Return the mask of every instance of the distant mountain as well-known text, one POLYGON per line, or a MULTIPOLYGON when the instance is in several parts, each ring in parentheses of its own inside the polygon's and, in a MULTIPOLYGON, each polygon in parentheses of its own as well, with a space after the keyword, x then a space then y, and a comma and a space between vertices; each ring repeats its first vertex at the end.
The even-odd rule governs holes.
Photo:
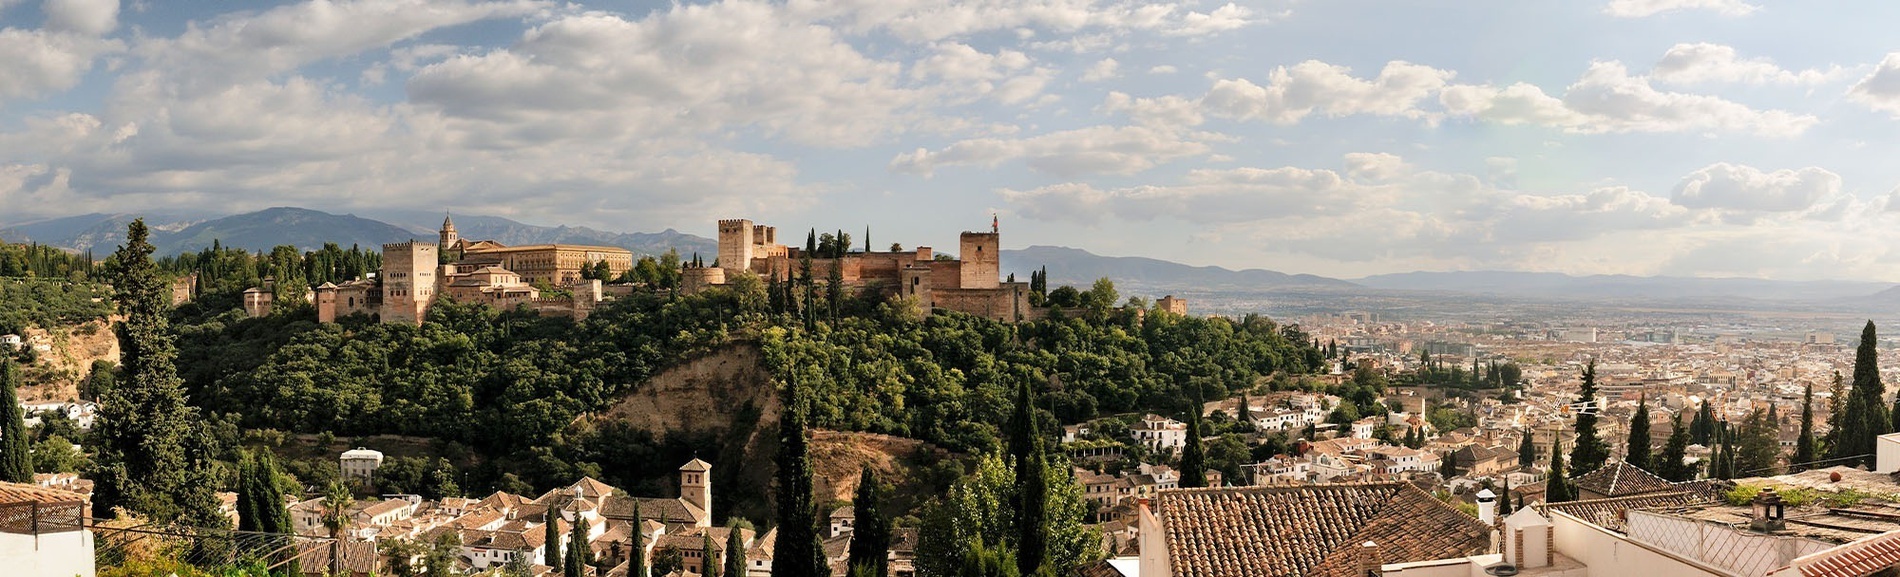
MULTIPOLYGON (((658 233, 615 233, 584 227, 557 226, 553 227, 531 225, 500 217, 464 215, 451 215, 458 232, 462 238, 474 240, 493 240, 507 246, 552 243, 596 245, 625 248, 639 255, 660 255, 670 249, 677 250, 684 259, 696 252, 709 258, 717 254, 716 240, 678 232, 670 228, 658 233)), ((426 226, 433 238, 441 223, 437 222, 426 226)))
POLYGON ((1050 246, 1033 246, 1025 249, 1000 251, 1001 265, 1005 274, 1015 273, 1019 280, 1026 281, 1029 271, 1047 266, 1051 285, 1069 284, 1084 287, 1097 279, 1107 277, 1120 284, 1143 287, 1201 291, 1243 290, 1292 287, 1346 289, 1357 288, 1353 283, 1319 276, 1303 274, 1294 275, 1262 269, 1233 270, 1214 266, 1194 266, 1146 257, 1114 257, 1097 255, 1081 249, 1050 246))
POLYGON ((410 231, 379 221, 348 214, 340 215, 293 207, 277 207, 254 212, 214 219, 192 225, 177 232, 158 235, 154 242, 160 254, 165 255, 196 251, 209 247, 216 241, 223 246, 254 251, 270 251, 274 246, 291 245, 305 251, 320 249, 326 243, 335 243, 345 248, 356 245, 368 248, 387 243, 418 239, 434 241, 434 235, 420 236, 410 231))
POLYGON ((1891 283, 1852 281, 1782 281, 1740 278, 1642 277, 1623 275, 1575 276, 1557 273, 1494 271, 1469 271, 1465 272, 1418 272, 1378 275, 1352 280, 1360 285, 1376 289, 1456 292, 1520 297, 1652 299, 1736 298, 1766 300, 1824 300, 1858 298, 1892 287, 1891 283))
POLYGON ((89 214, 0 226, 0 240, 7 242, 31 242, 79 251, 90 250, 100 253, 112 250, 123 243, 126 225, 136 218, 143 217, 156 235, 180 230, 203 218, 182 213, 114 214, 95 213, 89 214))

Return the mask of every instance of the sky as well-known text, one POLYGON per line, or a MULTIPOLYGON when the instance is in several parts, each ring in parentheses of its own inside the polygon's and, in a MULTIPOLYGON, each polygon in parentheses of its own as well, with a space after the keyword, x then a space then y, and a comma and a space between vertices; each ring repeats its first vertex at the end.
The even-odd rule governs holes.
POLYGON ((954 246, 955 234, 1001 220, 1005 248, 1062 244, 1103 254, 1342 277, 1421 270, 1511 270, 1618 274, 1900 281, 1900 35, 1900 3, 1739 0, 1234 0, 829 0, 563 3, 522 0, 235 2, 196 0, 0 0, 0 224, 95 212, 182 211, 221 215, 283 205, 368 215, 397 209, 498 215, 534 224, 713 234, 717 218, 748 218, 786 230, 870 230, 874 244, 954 246))

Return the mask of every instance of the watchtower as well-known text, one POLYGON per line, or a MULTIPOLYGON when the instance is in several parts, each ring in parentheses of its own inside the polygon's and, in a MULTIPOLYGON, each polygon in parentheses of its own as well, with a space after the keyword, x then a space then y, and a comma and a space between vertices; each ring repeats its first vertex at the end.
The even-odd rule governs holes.
POLYGON ((960 237, 960 250, 959 255, 961 262, 959 289, 993 289, 1000 286, 999 233, 963 232, 960 237))

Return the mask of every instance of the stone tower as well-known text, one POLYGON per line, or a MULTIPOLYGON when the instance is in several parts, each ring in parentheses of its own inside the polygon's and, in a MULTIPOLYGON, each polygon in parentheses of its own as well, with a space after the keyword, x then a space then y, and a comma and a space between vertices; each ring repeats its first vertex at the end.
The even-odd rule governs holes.
POLYGON ((991 289, 998 288, 1000 284, 999 243, 999 233, 963 232, 960 237, 960 243, 961 277, 958 289, 991 289))
POLYGON ((334 283, 326 282, 315 289, 315 303, 318 322, 323 323, 334 323, 336 318, 337 292, 338 288, 334 283))
POLYGON ((752 221, 744 219, 726 219, 718 221, 718 265, 729 274, 747 270, 750 266, 753 256, 755 226, 752 221))
POLYGON ((710 485, 710 464, 697 458, 695 458, 680 468, 681 498, 704 512, 698 525, 702 527, 710 527, 712 515, 711 502, 712 497, 710 485))
POLYGON ((381 322, 420 325, 426 316, 427 308, 435 297, 438 256, 438 246, 411 241, 383 245, 383 257, 381 273, 383 302, 381 322))
POLYGON ((453 248, 459 240, 459 235, 452 221, 451 217, 445 216, 445 220, 439 233, 439 238, 438 249, 441 254, 448 254, 453 248))

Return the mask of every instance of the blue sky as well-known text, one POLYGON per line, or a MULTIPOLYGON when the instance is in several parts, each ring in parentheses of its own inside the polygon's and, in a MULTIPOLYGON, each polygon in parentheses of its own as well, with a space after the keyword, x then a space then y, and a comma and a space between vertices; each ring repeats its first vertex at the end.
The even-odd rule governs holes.
POLYGON ((945 246, 999 213, 1006 245, 1059 244, 1110 254, 1348 277, 1415 270, 1504 270, 1900 281, 1900 164, 1889 161, 1900 130, 1900 49, 1889 29, 1900 3, 1726 0, 1390 1, 835 0, 557 3, 528 0, 430 0, 245 3, 196 1, 0 0, 0 223, 102 211, 181 210, 220 214, 284 205, 372 215, 391 210, 446 210, 627 231, 673 228, 711 236, 715 218, 746 217, 792 229, 871 229, 874 241, 945 246))

